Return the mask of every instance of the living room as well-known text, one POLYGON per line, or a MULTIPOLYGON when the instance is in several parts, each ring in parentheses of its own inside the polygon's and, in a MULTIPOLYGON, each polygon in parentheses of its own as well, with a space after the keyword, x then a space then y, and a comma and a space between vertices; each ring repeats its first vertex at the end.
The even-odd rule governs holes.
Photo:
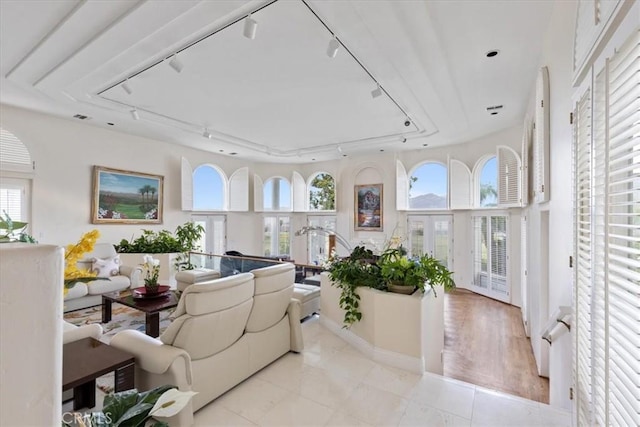
MULTIPOLYGON (((19 61, 3 57, 3 81, 0 125, 21 140, 29 151, 34 168, 28 173, 2 172, 2 180, 26 180, 29 231, 40 243, 62 246, 74 242, 85 232, 95 228, 100 230, 102 241, 115 243, 139 235, 142 228, 171 230, 192 218, 193 212, 182 209, 182 158, 194 167, 204 164, 215 165, 229 177, 238 169, 248 167, 251 178, 247 187, 248 211, 206 212, 226 216, 226 249, 249 254, 263 254, 264 213, 253 210, 255 194, 261 190, 255 187, 253 177, 291 177, 295 171, 305 179, 320 171, 330 173, 336 180, 336 231, 354 244, 371 241, 381 243, 392 236, 394 230, 405 230, 411 211, 396 209, 398 161, 407 171, 428 160, 448 165, 450 159, 460 160, 471 170, 486 155, 496 155, 498 146, 510 147, 523 159, 522 143, 525 124, 535 117, 535 82, 537 69, 547 66, 551 83, 550 110, 549 166, 551 194, 548 202, 504 209, 510 220, 510 235, 521 235, 521 217, 526 215, 528 223, 528 283, 541 285, 539 292, 533 294, 521 287, 520 239, 513 239, 508 253, 512 283, 509 303, 521 307, 528 303, 533 348, 541 371, 551 379, 551 405, 568 410, 573 406, 568 390, 575 386, 572 379, 572 333, 550 346, 539 338, 544 325, 557 306, 574 306, 573 284, 575 272, 569 265, 569 257, 576 257, 571 231, 573 227, 572 128, 566 117, 574 107, 577 90, 574 86, 573 41, 578 2, 559 2, 548 10, 547 26, 539 35, 539 52, 535 66, 531 68, 520 109, 493 131, 449 145, 432 143, 426 134, 409 135, 410 150, 403 149, 401 140, 372 151, 352 151, 339 145, 314 161, 306 160, 289 163, 266 151, 258 157, 249 150, 236 149, 238 155, 229 155, 230 142, 205 139, 200 129, 191 144, 180 144, 172 129, 155 124, 140 111, 140 119, 155 130, 145 135, 126 108, 111 116, 96 109, 92 118, 84 122, 71 117, 84 112, 85 100, 67 101, 55 116, 30 109, 28 99, 16 103, 15 87, 4 86, 9 80, 18 87, 26 83, 19 78, 7 79, 6 75, 19 61), (158 225, 114 224, 91 224, 94 165, 162 176, 164 184, 163 223, 158 225), (354 230, 354 185, 381 183, 384 189, 382 231, 354 230)), ((472 239, 471 221, 474 209, 433 211, 451 215, 453 222, 452 268, 459 288, 470 288, 473 278, 473 256, 469 250, 472 239)), ((638 2, 616 2, 617 21, 611 25, 612 30, 600 39, 602 55, 620 45, 637 26, 638 2)), ((290 257, 296 260, 307 260, 307 238, 292 235, 290 257)), ((307 212, 287 212, 291 219, 290 231, 296 231, 307 225, 307 212)), ((429 114, 455 115, 455 108, 444 106, 439 113, 430 110, 429 114)), ((2 323, 16 322, 2 315, 2 323)), ((236 13, 245 17, 248 8, 236 13)), ((490 116, 483 111, 487 119, 502 118, 490 116)))

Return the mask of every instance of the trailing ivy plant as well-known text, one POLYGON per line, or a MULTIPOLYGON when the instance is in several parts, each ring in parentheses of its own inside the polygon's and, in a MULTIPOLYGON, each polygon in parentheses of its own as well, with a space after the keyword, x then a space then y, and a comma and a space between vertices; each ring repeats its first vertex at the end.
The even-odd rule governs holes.
POLYGON ((377 289, 386 289, 380 273, 380 268, 376 263, 376 257, 371 250, 369 250, 362 246, 358 246, 352 252, 349 257, 333 260, 329 263, 328 270, 330 278, 341 291, 339 305, 345 312, 343 323, 345 328, 349 328, 354 323, 362 319, 362 314, 359 309, 360 296, 357 294, 356 289, 361 286, 369 287, 377 289))

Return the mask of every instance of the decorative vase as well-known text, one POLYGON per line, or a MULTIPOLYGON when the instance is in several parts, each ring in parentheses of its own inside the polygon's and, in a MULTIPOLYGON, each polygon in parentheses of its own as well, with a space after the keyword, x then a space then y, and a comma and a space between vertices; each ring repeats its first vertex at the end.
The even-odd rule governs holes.
POLYGON ((387 287, 389 292, 390 292, 409 295, 411 294, 415 291, 415 287, 413 286, 408 286, 403 284, 399 284, 389 283, 387 287))
POLYGON ((145 292, 147 295, 151 295, 155 294, 159 292, 159 284, 157 283, 145 283, 144 289, 145 287, 145 292))

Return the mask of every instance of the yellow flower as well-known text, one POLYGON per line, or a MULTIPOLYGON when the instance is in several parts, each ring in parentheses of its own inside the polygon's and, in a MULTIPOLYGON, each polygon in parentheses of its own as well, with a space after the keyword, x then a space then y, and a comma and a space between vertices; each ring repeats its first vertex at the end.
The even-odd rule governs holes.
POLYGON ((77 268, 77 263, 85 253, 92 251, 96 242, 100 235, 99 230, 95 229, 84 234, 76 244, 71 244, 66 247, 65 254, 64 287, 64 293, 66 296, 68 289, 74 286, 76 282, 81 281, 86 282, 92 280, 94 280, 97 274, 88 270, 82 270, 77 268))

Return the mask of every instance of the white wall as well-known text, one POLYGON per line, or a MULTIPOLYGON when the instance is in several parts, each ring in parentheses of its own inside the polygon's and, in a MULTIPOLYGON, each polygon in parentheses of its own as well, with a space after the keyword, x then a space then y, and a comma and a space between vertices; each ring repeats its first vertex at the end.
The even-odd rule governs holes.
POLYGON ((62 299, 63 248, 49 245, 37 245, 17 243, 0 244, 0 346, 2 353, 0 360, 0 426, 49 426, 60 425, 61 416, 62 382, 62 299))

